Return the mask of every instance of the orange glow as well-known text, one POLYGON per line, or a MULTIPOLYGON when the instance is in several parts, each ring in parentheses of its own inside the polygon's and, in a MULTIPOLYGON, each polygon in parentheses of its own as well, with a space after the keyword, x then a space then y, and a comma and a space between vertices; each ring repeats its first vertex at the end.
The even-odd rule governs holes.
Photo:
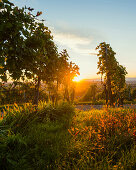
POLYGON ((82 77, 81 76, 78 76, 74 77, 73 81, 76 82, 78 82, 82 80, 82 77))

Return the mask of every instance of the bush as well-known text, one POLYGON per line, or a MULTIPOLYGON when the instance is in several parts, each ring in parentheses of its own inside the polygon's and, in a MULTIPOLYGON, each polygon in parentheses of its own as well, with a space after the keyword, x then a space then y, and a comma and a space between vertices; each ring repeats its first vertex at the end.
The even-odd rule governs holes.
POLYGON ((33 124, 33 122, 43 122, 44 119, 48 119, 51 121, 56 121, 63 122, 64 126, 69 126, 69 125, 74 114, 74 107, 71 105, 67 103, 61 103, 57 106, 53 106, 52 104, 48 104, 48 105, 44 102, 40 102, 37 109, 34 105, 30 104, 26 104, 21 106, 16 105, 16 104, 11 107, 13 108, 7 108, 7 109, 4 113, 5 116, 4 117, 2 123, 4 125, 9 126, 9 128, 11 128, 14 133, 27 130, 27 128, 33 124))
POLYGON ((42 118, 44 118, 45 113, 46 114, 48 118, 52 121, 58 121, 62 122, 66 125, 70 125, 69 124, 74 114, 74 107, 71 105, 67 103, 63 103, 65 102, 61 103, 57 106, 54 107, 51 105, 50 104, 45 107, 41 113, 42 118))

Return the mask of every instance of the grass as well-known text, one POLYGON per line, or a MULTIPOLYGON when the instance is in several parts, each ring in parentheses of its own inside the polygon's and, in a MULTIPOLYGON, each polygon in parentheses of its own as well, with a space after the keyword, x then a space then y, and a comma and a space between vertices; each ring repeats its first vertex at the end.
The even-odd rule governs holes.
POLYGON ((69 152, 73 155, 75 155, 75 152, 78 151, 76 154, 77 159, 73 159, 73 164, 74 164, 79 168, 90 169, 88 168, 101 169, 110 169, 114 168, 114 166, 118 167, 119 166, 120 160, 123 156, 122 152, 123 153, 130 152, 130 150, 134 151, 133 150, 135 142, 135 135, 136 115, 135 110, 129 109, 110 109, 106 110, 95 110, 84 112, 77 112, 76 115, 73 120, 73 125, 69 131, 73 137, 71 141, 71 146, 73 146, 73 149, 69 152))
POLYGON ((136 145, 136 110, 132 109, 123 109, 123 108, 95 110, 85 111, 74 110, 72 105, 64 103, 54 107, 50 104, 41 103, 36 110, 31 104, 20 107, 16 105, 6 113, 3 119, 0 123, 0 164, 3 169, 75 169, 136 169, 136 151, 135 153, 136 145))

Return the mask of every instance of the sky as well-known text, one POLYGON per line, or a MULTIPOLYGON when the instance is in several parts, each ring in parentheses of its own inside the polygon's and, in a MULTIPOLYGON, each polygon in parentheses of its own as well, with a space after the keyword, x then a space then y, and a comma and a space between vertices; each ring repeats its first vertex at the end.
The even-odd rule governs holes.
POLYGON ((63 49, 67 49, 71 61, 75 62, 80 68, 80 78, 85 78, 89 79, 98 78, 101 76, 96 74, 98 71, 97 67, 98 57, 93 54, 98 52, 94 49, 102 42, 105 42, 110 44, 112 48, 116 53, 116 59, 121 65, 125 66, 128 73, 126 77, 136 77, 136 20, 136 0, 11 0, 14 4, 20 7, 26 6, 29 7, 33 7, 37 11, 42 11, 43 13, 41 17, 43 19, 45 19, 45 25, 48 26, 52 33, 55 42, 60 53, 63 49))

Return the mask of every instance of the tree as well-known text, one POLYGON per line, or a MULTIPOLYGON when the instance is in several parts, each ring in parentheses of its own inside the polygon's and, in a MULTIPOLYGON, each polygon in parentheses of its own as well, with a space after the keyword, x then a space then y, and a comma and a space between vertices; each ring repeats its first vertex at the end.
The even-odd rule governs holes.
POLYGON ((3 81, 7 81, 7 74, 15 81, 25 77, 28 79, 33 79, 36 81, 35 92, 35 99, 34 104, 38 104, 39 93, 40 83, 41 81, 45 81, 50 84, 55 81, 57 76, 57 82, 64 83, 68 85, 69 83, 76 74, 78 74, 78 66, 71 62, 70 63, 67 61, 68 55, 66 51, 64 51, 62 59, 64 64, 61 68, 61 59, 58 59, 59 55, 58 54, 57 48, 53 41, 53 37, 50 30, 40 21, 37 21, 37 17, 43 13, 38 11, 36 16, 32 14, 33 8, 19 8, 12 3, 7 0, 0 1, 0 17, 1 21, 0 28, 0 77, 3 81), (59 71, 60 73, 63 69, 63 74, 58 74, 59 71), (61 80, 60 75, 63 75, 61 80))
POLYGON ((125 89, 124 87, 124 91, 123 95, 124 99, 129 100, 127 101, 132 101, 133 99, 133 93, 132 95, 133 92, 132 87, 130 85, 126 85, 125 89))
POLYGON ((74 77, 80 74, 79 71, 79 66, 72 62, 67 61, 69 60, 69 56, 67 52, 67 50, 63 50, 59 55, 59 57, 58 62, 57 67, 58 65, 56 75, 57 83, 57 87, 59 84, 63 84, 64 86, 64 99, 68 101, 69 103, 70 101, 71 99, 71 102, 74 100, 74 93, 75 93, 74 89, 74 85, 72 85, 72 81, 74 77), (72 87, 71 91, 71 95, 70 94, 70 87, 72 87), (71 97, 71 98, 70 100, 70 95, 71 97))
POLYGON ((99 70, 97 74, 101 74, 101 79, 103 75, 104 77, 104 81, 103 83, 106 96, 106 103, 107 107, 108 105, 113 106, 114 100, 116 95, 117 97, 115 98, 119 98, 122 90, 125 84, 125 75, 127 74, 126 69, 126 68, 119 64, 116 59, 115 56, 116 53, 113 51, 109 44, 107 44, 104 42, 103 42, 99 44, 100 45, 96 47, 96 50, 98 50, 98 54, 97 55, 99 58, 98 64, 98 68, 99 70))
POLYGON ((125 86, 126 86, 125 79, 125 75, 127 74, 126 69, 126 68, 121 65, 117 64, 116 71, 112 76, 113 77, 112 80, 112 89, 113 93, 112 91, 115 100, 114 99, 114 103, 116 101, 118 101, 117 104, 119 105, 123 105, 124 96, 125 86))
POLYGON ((95 84, 91 84, 93 85, 90 85, 89 89, 87 91, 82 100, 85 101, 91 101, 95 102, 96 100, 96 94, 98 90, 97 89, 97 85, 95 84))
POLYGON ((7 74, 15 80, 18 80, 23 74, 23 72, 24 66, 27 62, 23 60, 27 60, 27 58, 25 58, 25 53, 27 52, 28 48, 26 48, 25 40, 29 37, 31 36, 32 32, 35 27, 36 23, 36 16, 32 15, 31 12, 34 9, 28 8, 19 8, 12 3, 7 0, 4 0, 0 2, 0 29, 0 77, 3 81, 7 81, 7 74))
POLYGON ((29 7, 21 8, 21 9, 15 6, 7 0, 3 0, 0 4, 1 9, 0 14, 1 21, 0 30, 0 76, 3 81, 7 81, 7 74, 15 80, 18 80, 23 77, 31 78, 35 78, 37 80, 36 87, 36 95, 34 103, 38 104, 39 90, 41 80, 48 80, 52 79, 56 62, 58 56, 56 47, 53 41, 53 38, 50 31, 47 26, 46 28, 43 23, 37 21, 37 17, 43 13, 41 12, 37 12, 37 15, 34 16, 31 12, 33 9, 29 7))
POLYGON ((136 99, 136 88, 132 90, 132 99, 136 99))
POLYGON ((26 45, 28 49, 29 47, 29 51, 27 54, 28 57, 29 55, 31 60, 27 66, 26 64, 25 70, 26 74, 32 75, 31 76, 32 78, 36 77, 37 82, 36 87, 36 95, 34 103, 36 104, 38 103, 39 93, 39 89, 41 80, 46 81, 46 82, 53 81, 55 77, 54 76, 56 69, 55 71, 56 66, 55 66, 58 59, 58 54, 57 49, 53 41, 53 37, 51 35, 51 31, 41 23, 39 23, 35 30, 30 38, 26 40, 26 45))

